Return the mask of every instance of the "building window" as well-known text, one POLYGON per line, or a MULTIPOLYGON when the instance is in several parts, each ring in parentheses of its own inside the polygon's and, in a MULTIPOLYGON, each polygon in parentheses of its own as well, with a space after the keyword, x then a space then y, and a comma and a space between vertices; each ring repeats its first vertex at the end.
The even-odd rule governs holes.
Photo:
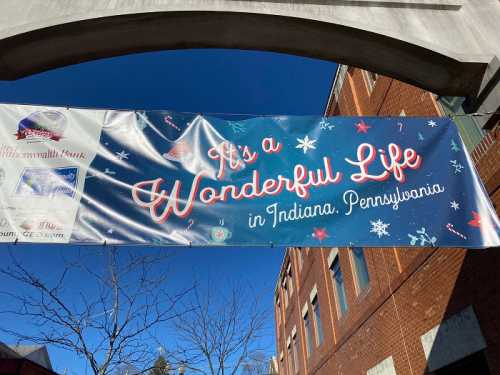
POLYGON ((287 278, 288 286, 289 296, 292 296, 294 291, 293 284, 292 272, 291 263, 289 263, 287 270, 287 278))
POLYGON ((334 285, 334 289, 337 303, 337 309, 340 316, 344 315, 348 309, 343 277, 342 272, 340 267, 339 258, 340 257, 336 256, 330 268, 333 281, 334 285))
POLYGON ((285 310, 288 306, 288 289, 286 279, 286 275, 284 280, 283 278, 282 286, 283 288, 284 302, 285 310))
POLYGON ((278 327, 281 323, 281 310, 280 301, 279 297, 276 297, 276 313, 278 325, 278 327))
POLYGON ((320 308, 319 304, 318 297, 319 296, 315 295, 311 302, 315 322, 316 334, 316 342, 317 346, 321 345, 323 341, 323 330, 321 321, 320 308))
POLYGON ((352 248, 352 256, 354 263, 355 267, 356 283, 358 291, 359 292, 365 289, 369 286, 370 282, 367 264, 364 254, 364 249, 360 247, 352 248))
POLYGON ((307 356, 309 357, 312 351, 313 345, 313 334, 312 330, 311 323, 307 310, 303 316, 303 320, 306 334, 306 346, 307 356))
POLYGON ((294 370, 294 360, 292 356, 291 342, 289 336, 287 343, 287 347, 288 363, 288 367, 289 373, 290 375, 294 373, 293 368, 294 370))
POLYGON ((297 338, 296 329, 294 326, 294 330, 292 332, 292 337, 293 355, 293 359, 295 367, 295 373, 298 373, 299 371, 298 346, 297 338))
POLYGON ((369 71, 363 70, 362 69, 362 73, 367 89, 369 94, 371 94, 373 90, 375 85, 378 78, 378 74, 369 71))

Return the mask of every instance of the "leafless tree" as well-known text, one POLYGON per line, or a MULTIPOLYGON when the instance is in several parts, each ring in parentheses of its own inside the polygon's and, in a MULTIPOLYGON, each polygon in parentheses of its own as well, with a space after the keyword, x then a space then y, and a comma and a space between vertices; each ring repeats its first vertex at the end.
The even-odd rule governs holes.
POLYGON ((254 354, 262 350, 262 338, 269 334, 269 323, 272 323, 269 312, 263 308, 259 298, 254 295, 249 288, 238 286, 231 287, 216 291, 209 287, 202 291, 199 286, 194 290, 193 297, 188 304, 183 307, 188 313, 177 316, 174 320, 177 341, 179 346, 176 352, 170 355, 185 364, 186 369, 191 372, 214 375, 236 375, 253 358, 254 354))
POLYGON ((137 249, 109 247, 80 249, 72 260, 64 259, 64 268, 50 271, 57 277, 42 276, 23 265, 11 252, 9 264, 0 268, 0 276, 9 279, 20 287, 13 291, 0 291, 3 300, 0 313, 0 331, 12 336, 19 342, 54 346, 74 352, 85 359, 94 375, 112 374, 125 366, 146 370, 153 363, 157 353, 152 347, 156 342, 154 333, 182 312, 179 303, 189 292, 191 287, 170 294, 167 282, 169 253, 149 251, 146 255, 137 249), (29 334, 12 329, 7 323, 13 319, 28 321, 34 325, 36 334, 29 334))
POLYGON ((269 362, 270 358, 267 358, 264 352, 256 352, 243 364, 242 369, 242 375, 269 375, 269 362))

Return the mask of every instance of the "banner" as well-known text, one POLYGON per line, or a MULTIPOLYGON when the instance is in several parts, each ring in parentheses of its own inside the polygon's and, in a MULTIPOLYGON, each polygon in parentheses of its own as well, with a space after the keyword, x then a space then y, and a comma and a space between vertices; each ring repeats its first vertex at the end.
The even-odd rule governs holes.
POLYGON ((293 117, 259 117, 236 121, 207 116, 158 111, 124 111, 0 105, 0 242, 104 244, 193 245, 274 246, 457 247, 480 248, 500 245, 498 218, 453 122, 449 118, 293 117))

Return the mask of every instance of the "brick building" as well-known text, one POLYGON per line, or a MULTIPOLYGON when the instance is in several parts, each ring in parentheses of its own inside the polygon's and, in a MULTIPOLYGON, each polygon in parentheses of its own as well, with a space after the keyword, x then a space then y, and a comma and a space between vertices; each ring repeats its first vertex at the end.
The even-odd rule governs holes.
MULTIPOLYGON (((286 252, 277 284, 275 298, 276 339, 279 374, 366 374, 370 375, 419 374, 500 374, 500 249, 476 250, 432 248, 423 249, 405 248, 289 248, 286 252)), ((461 111, 456 99, 439 98, 428 92, 393 79, 357 69, 341 66, 338 71, 326 110, 326 115, 438 116, 461 111)), ((464 140, 498 212, 500 205, 500 151, 498 135, 498 118, 493 118, 493 130, 486 132, 479 128, 471 117, 456 117, 464 140)))

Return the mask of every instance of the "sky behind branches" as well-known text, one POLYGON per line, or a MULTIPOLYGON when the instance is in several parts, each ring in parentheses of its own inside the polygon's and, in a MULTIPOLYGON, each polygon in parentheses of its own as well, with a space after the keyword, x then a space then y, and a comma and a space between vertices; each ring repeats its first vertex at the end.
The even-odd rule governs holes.
MULTIPOLYGON (((223 113, 230 114, 280 115, 323 115, 337 65, 330 62, 268 52, 228 50, 181 50, 138 54, 95 61, 54 70, 11 82, 0 81, 0 103, 36 104, 123 109, 158 109, 209 114, 223 113)), ((172 285, 174 289, 180 289, 196 279, 201 280, 210 278, 213 288, 223 288, 234 282, 249 283, 267 303, 266 307, 272 310, 274 288, 284 252, 281 248, 229 248, 177 248, 170 264, 173 268, 172 285)), ((49 275, 62 267, 61 256, 70 254, 78 250, 76 246, 19 245, 0 245, 0 263, 4 265, 9 262, 8 251, 12 251, 23 264, 49 275)), ((55 370, 61 373, 68 368, 68 374, 85 374, 86 365, 72 353, 53 348, 48 348, 55 370)), ((27 293, 23 290, 16 290, 17 286, 0 279, 0 289, 27 293)), ((274 331, 271 330, 267 344, 270 354, 274 354, 274 331)), ((19 321, 7 322, 14 328, 31 329, 19 321)), ((0 336, 0 340, 9 343, 10 337, 0 336)), ((273 315, 269 314, 270 328, 273 324, 273 315)), ((138 247, 137 251, 149 251, 138 247)), ((231 115, 220 116, 231 119, 231 115)))

